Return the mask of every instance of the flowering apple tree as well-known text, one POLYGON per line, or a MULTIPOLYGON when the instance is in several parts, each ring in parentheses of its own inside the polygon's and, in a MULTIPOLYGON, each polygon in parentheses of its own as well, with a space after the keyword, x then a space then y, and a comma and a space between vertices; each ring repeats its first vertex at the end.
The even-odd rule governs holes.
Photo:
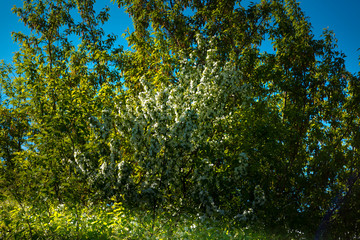
MULTIPOLYGON (((242 149, 233 147, 234 140, 237 136, 232 123, 239 120, 243 108, 247 107, 252 100, 248 97, 251 86, 243 82, 241 72, 235 69, 231 62, 222 62, 217 60, 217 51, 209 46, 201 43, 202 39, 198 36, 199 47, 206 56, 206 62, 202 65, 197 64, 194 54, 182 62, 178 74, 178 83, 173 85, 165 86, 155 90, 145 77, 140 80, 144 90, 136 96, 128 97, 125 101, 118 104, 118 113, 115 119, 107 119, 116 123, 116 131, 124 141, 128 142, 130 146, 116 149, 111 145, 111 156, 108 163, 104 162, 99 173, 104 175, 118 172, 117 178, 124 193, 126 189, 131 189, 131 194, 138 203, 145 203, 158 207, 164 202, 172 207, 195 206, 206 209, 208 213, 218 212, 222 213, 230 209, 224 202, 235 201, 242 206, 238 210, 245 211, 247 201, 241 193, 246 182, 247 168, 249 160, 247 155, 242 149), (114 162, 115 155, 119 156, 120 162, 114 162)), ((252 195, 253 202, 251 207, 264 204, 265 198, 261 186, 257 185, 246 196, 252 195)), ((102 126, 112 126, 106 120, 102 126)))

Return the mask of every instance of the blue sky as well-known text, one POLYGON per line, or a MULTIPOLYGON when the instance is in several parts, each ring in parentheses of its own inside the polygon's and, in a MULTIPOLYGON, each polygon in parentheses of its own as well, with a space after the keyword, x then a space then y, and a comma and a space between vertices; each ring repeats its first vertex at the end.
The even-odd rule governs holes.
MULTIPOLYGON (((338 40, 339 49, 347 56, 346 61, 346 65, 349 70, 354 73, 360 71, 359 62, 358 58, 360 54, 357 50, 360 46, 360 0, 299 0, 300 4, 306 15, 310 18, 315 36, 320 37, 324 28, 328 28, 334 31, 335 35, 338 40)), ((3 59, 7 62, 11 62, 12 54, 18 49, 17 45, 13 43, 11 36, 11 31, 17 31, 28 32, 22 23, 18 21, 18 17, 11 12, 12 5, 22 6, 22 0, 0 0, 0 22, 2 23, 0 27, 0 59, 3 59)), ((112 32, 119 36, 119 44, 126 45, 126 41, 120 39, 127 27, 132 28, 132 24, 128 16, 123 10, 118 8, 108 0, 97 0, 96 7, 101 8, 107 5, 111 7, 110 16, 110 20, 104 27, 105 32, 110 33, 112 32)))

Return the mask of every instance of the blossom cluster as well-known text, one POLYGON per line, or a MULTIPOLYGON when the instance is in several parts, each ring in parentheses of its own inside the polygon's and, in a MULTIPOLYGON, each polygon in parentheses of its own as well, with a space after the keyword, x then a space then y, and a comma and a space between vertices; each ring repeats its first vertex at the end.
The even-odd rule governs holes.
MULTIPOLYGON (((205 54, 205 64, 199 64, 196 53, 191 54, 183 59, 178 76, 178 82, 173 85, 162 86, 156 89, 145 77, 139 79, 144 89, 137 96, 129 97, 124 104, 119 104, 116 125, 118 133, 125 138, 129 138, 137 165, 147 173, 142 176, 142 182, 143 191, 148 193, 162 185, 167 186, 172 184, 179 185, 185 173, 191 171, 191 166, 195 166, 193 173, 188 177, 194 184, 198 190, 195 194, 204 205, 217 209, 212 197, 205 188, 209 185, 214 175, 216 159, 224 158, 224 146, 231 143, 231 123, 236 121, 236 113, 247 104, 250 86, 242 81, 242 73, 233 66, 231 62, 223 62, 218 59, 217 51, 213 48, 206 49, 200 38, 199 45, 205 54)), ((248 159, 246 153, 240 153, 239 162, 234 164, 237 178, 241 178, 247 174, 248 159)))
MULTIPOLYGON (((234 122, 238 121, 239 112, 248 104, 251 87, 243 81, 241 71, 237 70, 231 62, 220 61, 216 48, 212 48, 211 42, 207 45, 198 37, 199 47, 198 51, 184 57, 179 69, 177 83, 171 85, 153 86, 150 80, 143 76, 140 80, 143 89, 137 96, 131 95, 127 96, 124 101, 117 103, 117 113, 106 110, 102 112, 101 122, 94 118, 89 119, 90 125, 94 130, 98 150, 104 151, 98 164, 95 179, 102 179, 106 187, 110 183, 128 187, 130 182, 137 182, 137 192, 141 193, 144 199, 154 199, 156 194, 171 196, 178 192, 186 194, 199 201, 206 209, 208 213, 215 212, 219 213, 223 212, 216 202, 213 188, 222 188, 217 172, 223 172, 232 176, 236 183, 247 175, 249 160, 247 154, 240 152, 230 153, 231 162, 225 162, 228 157, 224 150, 233 143, 234 134, 232 128, 234 122), (124 158, 119 139, 125 139, 130 157, 124 158), (111 127, 115 125, 117 138, 111 138, 111 127), (199 52, 203 53, 205 62, 199 63, 199 52), (107 145, 107 152, 103 149, 107 145)), ((81 171, 86 171, 84 163, 87 161, 84 154, 76 149, 74 156, 81 171)), ((265 198, 263 192, 257 188, 254 193, 256 205, 262 205, 265 198)))

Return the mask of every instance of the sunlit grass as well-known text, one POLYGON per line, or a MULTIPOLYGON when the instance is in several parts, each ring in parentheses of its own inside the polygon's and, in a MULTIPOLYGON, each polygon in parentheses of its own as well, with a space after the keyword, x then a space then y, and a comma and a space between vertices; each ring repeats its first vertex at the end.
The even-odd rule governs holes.
POLYGON ((150 212, 128 211, 123 208, 120 204, 115 204, 111 206, 104 204, 94 206, 80 207, 75 205, 70 207, 65 205, 53 206, 26 207, 9 201, 3 201, 0 206, 0 239, 293 239, 288 236, 283 237, 266 234, 262 231, 236 226, 228 222, 210 219, 201 218, 187 214, 180 214, 169 218, 165 213, 158 212, 155 214, 150 212))

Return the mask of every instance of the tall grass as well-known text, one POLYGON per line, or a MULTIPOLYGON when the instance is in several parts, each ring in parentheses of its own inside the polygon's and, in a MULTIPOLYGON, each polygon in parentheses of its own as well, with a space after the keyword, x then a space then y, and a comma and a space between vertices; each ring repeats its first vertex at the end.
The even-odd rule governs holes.
POLYGON ((16 202, 7 200, 1 202, 0 209, 0 239, 250 239, 296 239, 290 236, 276 236, 259 229, 251 229, 244 227, 240 227, 229 222, 194 216, 187 214, 182 214, 175 216, 166 216, 166 213, 160 211, 155 214, 150 212, 129 211, 122 207, 122 205, 116 203, 111 206, 104 204, 85 206, 74 205, 72 206, 45 204, 41 206, 25 206, 17 204, 16 202))

